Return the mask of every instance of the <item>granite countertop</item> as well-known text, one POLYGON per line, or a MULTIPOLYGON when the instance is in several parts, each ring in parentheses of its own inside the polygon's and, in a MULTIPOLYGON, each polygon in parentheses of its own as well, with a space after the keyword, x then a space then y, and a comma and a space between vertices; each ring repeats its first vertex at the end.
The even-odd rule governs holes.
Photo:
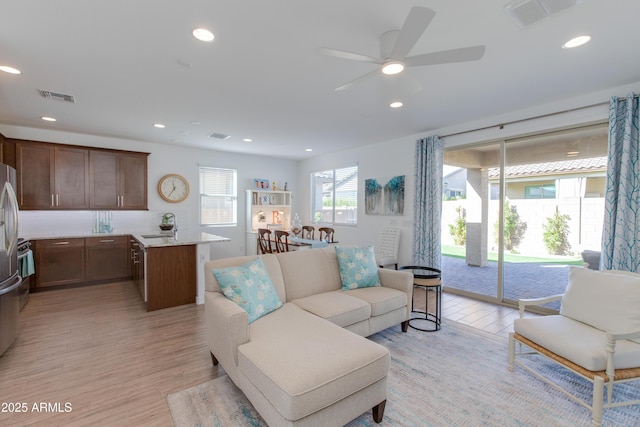
POLYGON ((54 232, 38 233, 26 236, 20 236, 28 240, 63 239, 94 237, 123 236, 132 236, 138 240, 145 248, 150 247, 176 246, 201 244, 230 241, 230 238, 219 236, 214 234, 198 231, 189 231, 191 230, 178 231, 177 235, 169 234, 164 235, 157 231, 147 231, 133 230, 129 232, 95 233, 54 232), (148 237, 150 236, 162 236, 160 237, 148 237))
POLYGON ((157 236, 161 236, 162 234, 157 232, 148 234, 144 233, 139 234, 135 233, 130 234, 137 239, 145 248, 152 247, 174 246, 199 244, 230 241, 229 238, 216 235, 204 232, 194 231, 178 231, 175 236, 172 234, 160 237, 149 237, 150 235, 157 236))

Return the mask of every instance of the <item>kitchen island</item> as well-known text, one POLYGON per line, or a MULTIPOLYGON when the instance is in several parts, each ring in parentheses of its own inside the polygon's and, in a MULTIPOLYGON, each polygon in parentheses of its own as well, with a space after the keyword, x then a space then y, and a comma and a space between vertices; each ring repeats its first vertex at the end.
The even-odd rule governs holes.
POLYGON ((138 277, 140 291, 147 305, 147 311, 151 311, 191 303, 204 304, 204 263, 210 260, 210 243, 227 242, 228 238, 202 232, 179 232, 174 235, 162 233, 150 234, 132 234, 132 238, 138 242, 143 253, 137 260, 143 264, 144 271, 142 277, 138 277))

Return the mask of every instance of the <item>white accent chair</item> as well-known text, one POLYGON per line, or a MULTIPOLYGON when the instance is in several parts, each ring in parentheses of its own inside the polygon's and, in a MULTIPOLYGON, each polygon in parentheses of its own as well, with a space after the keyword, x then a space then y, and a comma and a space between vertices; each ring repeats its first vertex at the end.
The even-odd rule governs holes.
POLYGON ((514 321, 514 330, 509 337, 509 370, 514 371, 514 364, 522 367, 592 412, 592 426, 602 426, 603 409, 640 404, 640 399, 629 400, 613 399, 614 385, 640 379, 640 274, 610 270, 598 271, 577 267, 570 268, 568 285, 564 294, 544 298, 519 300, 520 318, 514 321), (541 355, 593 383, 592 402, 585 401, 526 364, 522 359, 541 355), (561 298, 561 309, 558 315, 523 318, 524 311, 527 306, 544 304, 561 298))
POLYGON ((401 228, 388 226, 383 228, 379 236, 377 244, 374 247, 376 262, 379 267, 382 267, 394 264, 397 271, 398 263, 398 255, 401 231, 401 228))

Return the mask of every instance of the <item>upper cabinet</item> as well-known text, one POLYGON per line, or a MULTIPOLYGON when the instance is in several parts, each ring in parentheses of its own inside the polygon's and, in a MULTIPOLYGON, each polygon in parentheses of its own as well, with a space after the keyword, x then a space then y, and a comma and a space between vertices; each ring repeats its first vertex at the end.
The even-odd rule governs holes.
POLYGON ((26 210, 40 210, 63 209, 142 210, 147 209, 147 153, 142 153, 99 149, 17 140, 16 145, 16 166, 18 183, 17 188, 20 208, 26 210))
POLYGON ((18 198, 21 209, 90 209, 88 184, 89 172, 89 155, 88 150, 81 148, 58 146, 43 143, 25 142, 18 142, 16 148, 16 154, 18 189, 18 198))
POLYGON ((90 150, 90 179, 91 209, 118 209, 143 210, 147 208, 147 155, 143 153, 119 152, 90 150))

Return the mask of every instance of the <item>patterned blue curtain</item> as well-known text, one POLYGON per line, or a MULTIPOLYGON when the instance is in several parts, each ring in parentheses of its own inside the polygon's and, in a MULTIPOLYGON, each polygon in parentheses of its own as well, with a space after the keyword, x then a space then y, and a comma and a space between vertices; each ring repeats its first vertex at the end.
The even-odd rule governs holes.
POLYGON ((416 141, 415 168, 415 180, 416 186, 414 208, 414 235, 413 250, 414 265, 433 267, 439 269, 441 264, 441 221, 444 141, 437 136, 432 136, 416 141))
POLYGON ((605 198, 605 209, 602 244, 601 269, 617 269, 640 273, 640 149, 639 132, 640 122, 638 96, 630 93, 626 98, 612 98, 610 105, 609 130, 609 142, 608 163, 605 198))

